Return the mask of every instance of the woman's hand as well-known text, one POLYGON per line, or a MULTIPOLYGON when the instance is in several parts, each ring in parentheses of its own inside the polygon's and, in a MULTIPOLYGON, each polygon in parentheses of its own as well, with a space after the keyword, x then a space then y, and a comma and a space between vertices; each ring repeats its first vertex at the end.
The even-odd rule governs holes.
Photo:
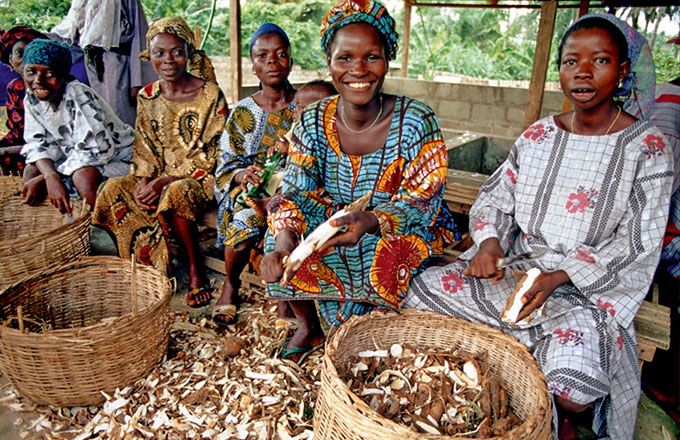
POLYGON ((267 150, 267 157, 271 156, 278 151, 282 156, 286 156, 288 152, 289 147, 289 143, 284 137, 280 137, 278 141, 267 150))
POLYGON ((276 250, 265 255, 262 259, 260 265, 260 272, 263 279, 269 283, 277 282, 282 278, 285 268, 283 261, 284 258, 290 255, 297 245, 297 241, 293 232, 288 230, 285 230, 276 235, 276 250))
POLYGON ((332 221, 331 225, 337 227, 346 227, 344 231, 334 236, 323 245, 320 250, 333 246, 344 245, 354 245, 367 233, 373 233, 377 231, 379 227, 379 223, 375 213, 368 211, 354 211, 332 221))
POLYGON ((72 208, 68 192, 62 180, 57 172, 51 172, 44 176, 48 194, 51 204, 59 210, 63 214, 67 214, 72 215, 72 208))
POLYGON ((139 183, 135 191, 134 196, 135 200, 139 207, 145 210, 154 210, 157 208, 160 197, 164 188, 173 181, 172 177, 167 176, 163 177, 159 177, 149 181, 142 187, 139 183))
POLYGON ((261 175, 264 171, 264 169, 257 165, 251 165, 244 170, 238 173, 235 177, 236 183, 241 185, 242 191, 247 192, 249 188, 248 185, 257 186, 264 181, 261 177, 261 175))
POLYGON ((24 203, 28 204, 30 206, 37 206, 41 204, 45 199, 46 195, 46 189, 44 177, 40 173, 40 175, 34 177, 25 182, 23 189, 21 194, 24 199, 24 203))
POLYGON ((546 272, 542 273, 538 276, 530 289, 522 296, 522 302, 525 304, 518 316, 517 323, 528 316, 535 310, 542 306, 552 293, 560 286, 569 282, 570 279, 566 272, 560 270, 553 272, 546 272))
POLYGON ((497 268, 497 261, 505 255, 498 238, 492 237, 483 241, 479 246, 479 250, 476 255, 472 258, 468 266, 463 273, 464 275, 479 278, 493 278, 494 283, 499 280, 504 276, 504 270, 497 268))

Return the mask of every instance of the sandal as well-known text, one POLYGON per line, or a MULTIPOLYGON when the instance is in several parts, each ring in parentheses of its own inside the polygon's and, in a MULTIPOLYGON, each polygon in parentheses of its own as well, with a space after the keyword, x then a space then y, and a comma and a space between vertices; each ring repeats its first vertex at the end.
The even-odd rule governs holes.
POLYGON ((213 290, 208 283, 200 288, 190 288, 186 295, 185 302, 186 305, 192 308, 198 308, 203 307, 209 304, 212 298, 212 294, 213 290), (200 299, 203 297, 205 299, 200 299))
POLYGON ((316 346, 301 346, 289 348, 289 344, 292 337, 288 337, 284 342, 281 348, 280 355, 281 359, 287 359, 292 361, 291 357, 299 354, 303 355, 296 361, 297 364, 301 364, 313 353, 325 345, 322 343, 316 346))
POLYGON ((219 326, 225 327, 231 325, 235 324, 237 320, 237 306, 233 304, 227 304, 223 305, 216 305, 214 306, 211 314, 213 322, 219 326))

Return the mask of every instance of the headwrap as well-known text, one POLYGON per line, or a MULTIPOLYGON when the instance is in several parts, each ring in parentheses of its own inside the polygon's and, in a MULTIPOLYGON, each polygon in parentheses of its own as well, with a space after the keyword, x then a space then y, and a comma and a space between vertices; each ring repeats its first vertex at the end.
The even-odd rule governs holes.
POLYGON ((5 64, 9 64, 9 58, 12 51, 13 47, 17 42, 22 41, 30 42, 38 38, 47 39, 47 36, 40 32, 32 28, 24 26, 16 26, 3 33, 0 37, 0 61, 5 64))
POLYGON ((189 65, 189 70, 192 74, 201 78, 208 82, 216 83, 216 77, 212 63, 204 51, 197 49, 193 33, 183 18, 176 16, 159 19, 150 26, 146 35, 146 45, 147 49, 140 53, 139 58, 144 61, 149 61, 150 57, 150 42, 156 36, 163 33, 171 34, 183 40, 189 47, 190 54, 189 65))
MULTIPOLYGON (((570 33, 569 30, 585 19, 592 18, 599 18, 608 21, 616 26, 626 39, 628 47, 628 56, 630 65, 628 74, 624 78, 613 95, 624 99, 623 109, 646 120, 651 116, 655 98, 655 69, 650 46, 644 37, 630 25, 624 21, 611 14, 588 14, 581 17, 570 26, 564 34, 570 33)), ((565 43, 561 40, 560 44, 565 43)))
POLYGON ((396 55, 398 47, 398 34, 396 30, 395 22, 387 10, 381 3, 371 0, 342 0, 332 7, 323 20, 321 30, 321 46, 324 52, 328 53, 331 43, 336 32, 345 25, 356 23, 366 23, 372 26, 384 37, 387 47, 388 59, 393 60, 396 55))
POLYGON ((261 25, 258 28, 252 35, 250 39, 249 46, 249 54, 252 55, 253 46, 258 39, 263 36, 273 34, 277 35, 283 40, 287 47, 290 47, 290 42, 288 37, 284 30, 277 25, 273 23, 268 22, 261 25))
POLYGON ((69 74, 72 64, 71 52, 69 47, 62 43, 46 39, 36 39, 27 45, 24 51, 23 60, 24 65, 31 64, 48 66, 53 70, 59 73, 62 78, 66 78, 69 74))

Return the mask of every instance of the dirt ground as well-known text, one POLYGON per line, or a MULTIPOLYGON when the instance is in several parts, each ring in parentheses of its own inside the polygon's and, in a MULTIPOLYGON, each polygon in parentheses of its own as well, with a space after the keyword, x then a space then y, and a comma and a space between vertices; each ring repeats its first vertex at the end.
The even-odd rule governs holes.
MULTIPOLYGON (((38 414, 30 411, 24 412, 16 412, 10 409, 9 405, 16 402, 10 391, 11 387, 4 378, 0 378, 0 439, 38 438, 54 438, 46 430, 39 434, 27 428, 35 421, 38 414)), ((638 407, 638 414, 635 438, 641 440, 658 440, 675 439, 680 437, 680 429, 666 413, 655 403, 643 395, 638 407)), ((178 288, 171 301, 171 306, 173 310, 189 318, 190 322, 207 322, 201 318, 209 318, 210 308, 191 309, 184 304, 184 295, 187 285, 186 274, 180 272, 176 273, 178 288)), ((261 304, 245 304, 244 309, 248 311, 241 314, 240 322, 251 320, 249 313, 265 308, 272 309, 268 311, 273 317, 273 304, 263 308, 261 304)), ((229 334, 217 331, 212 326, 208 325, 199 329, 209 338, 220 340, 229 334)), ((107 242, 105 237, 93 237, 94 246, 99 248, 99 253, 108 253, 106 249, 111 249, 111 244, 107 242)), ((219 289, 223 278, 221 274, 210 272, 210 276, 214 286, 219 289)), ((580 439, 590 439, 595 438, 587 428, 582 426, 580 439)), ((321 353, 314 355, 315 361, 310 358, 309 362, 319 362, 321 353)), ((251 295, 250 300, 261 301, 260 297, 251 295)), ((272 431, 269 438, 281 438, 272 431)), ((249 324, 244 326, 248 331, 249 324)), ((269 324, 273 326, 273 318, 269 324)), ((60 436, 56 438, 70 438, 60 436)))

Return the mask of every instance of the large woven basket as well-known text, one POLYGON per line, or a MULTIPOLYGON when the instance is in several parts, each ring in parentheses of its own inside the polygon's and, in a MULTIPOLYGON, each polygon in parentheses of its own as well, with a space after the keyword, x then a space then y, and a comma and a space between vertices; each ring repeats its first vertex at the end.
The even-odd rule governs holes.
POLYGON ((458 319, 427 312, 407 310, 400 314, 371 315, 354 317, 342 326, 330 339, 324 355, 320 386, 314 416, 315 439, 347 440, 352 439, 376 439, 385 440, 450 438, 450 437, 416 433, 378 414, 350 390, 343 379, 348 376, 346 369, 350 359, 365 350, 374 350, 378 347, 388 349, 394 343, 411 343, 422 349, 450 350, 456 347, 460 352, 475 356, 482 354, 488 355, 488 368, 499 377, 509 396, 512 409, 523 423, 510 431, 505 438, 533 440, 551 439, 551 404, 543 376, 534 359, 525 346, 499 330, 458 319))
POLYGON ((171 284, 165 276, 152 267, 138 266, 133 273, 131 262, 114 257, 88 257, 27 279, 9 287, 0 297, 0 370, 21 394, 37 403, 61 406, 82 406, 99 404, 105 400, 100 391, 110 392, 119 387, 127 386, 144 377, 157 365, 167 351, 169 330, 172 322, 170 307, 171 284), (19 331, 20 313, 25 331, 19 331))
POLYGON ((0 200, 13 196, 19 196, 23 188, 23 180, 21 177, 13 176, 0 176, 0 200))
POLYGON ((74 202, 73 218, 67 218, 49 204, 33 207, 24 204, 22 197, 10 197, 0 200, 0 290, 26 277, 37 273, 45 269, 55 267, 89 254, 90 250, 90 237, 89 232, 90 214, 84 211, 80 202, 74 202))

